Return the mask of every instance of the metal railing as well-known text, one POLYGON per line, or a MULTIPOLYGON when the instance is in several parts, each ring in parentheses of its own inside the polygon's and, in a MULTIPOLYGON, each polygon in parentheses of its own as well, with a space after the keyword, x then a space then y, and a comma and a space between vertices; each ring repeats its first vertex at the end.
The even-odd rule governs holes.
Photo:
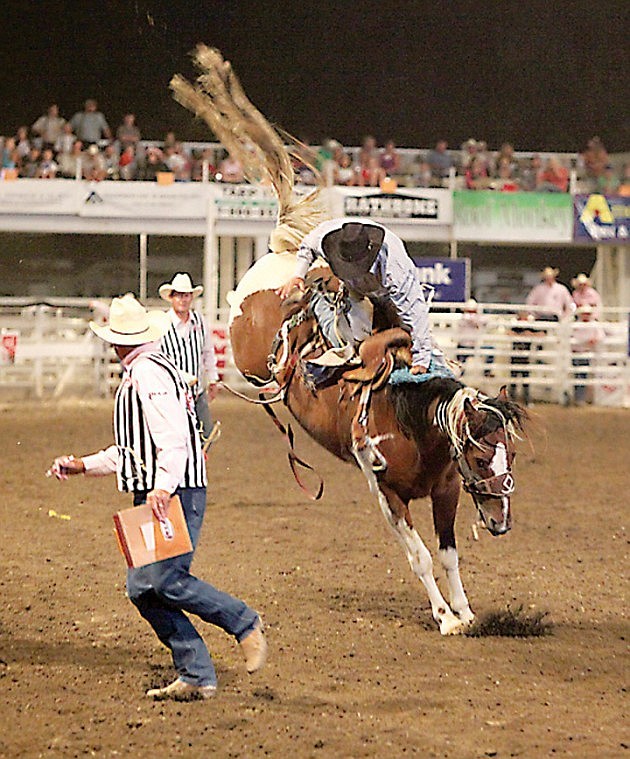
MULTIPOLYGON (((479 304, 478 316, 484 320, 474 334, 462 332, 462 304, 440 304, 431 314, 432 330, 436 341, 449 357, 458 360, 462 368, 462 381, 493 394, 504 384, 510 386, 513 394, 525 400, 568 404, 580 397, 597 405, 630 406, 630 361, 628 357, 628 309, 609 309, 608 320, 600 322, 605 335, 593 350, 577 353, 573 336, 575 321, 552 322, 518 318, 526 307, 518 304, 479 304)), ((110 348, 93 335, 88 325, 91 316, 90 299, 51 299, 37 305, 25 298, 0 298, 0 398, 12 400, 23 398, 95 397, 111 395, 119 380, 119 366, 110 348)), ((244 382, 233 364, 226 324, 211 325, 220 372, 228 384, 243 387, 244 382)))

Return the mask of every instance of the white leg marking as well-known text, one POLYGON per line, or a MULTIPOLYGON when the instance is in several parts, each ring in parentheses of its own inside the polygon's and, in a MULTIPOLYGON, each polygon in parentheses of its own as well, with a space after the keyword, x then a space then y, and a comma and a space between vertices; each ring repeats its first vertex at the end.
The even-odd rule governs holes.
POLYGON ((369 453, 365 448, 361 451, 353 448, 354 455, 368 482, 370 490, 376 496, 383 515, 404 549, 412 570, 425 586, 431 604, 433 617, 437 622, 443 635, 459 633, 463 631, 464 626, 459 618, 454 615, 441 593, 433 575, 433 562, 430 554, 416 530, 410 527, 403 518, 396 522, 385 496, 379 487, 371 463, 369 453))
POLYGON ((459 564, 457 551, 453 548, 439 549, 439 557, 447 577, 449 588, 451 607, 464 624, 470 624, 474 619, 474 614, 470 608, 468 600, 464 590, 459 571, 459 564))

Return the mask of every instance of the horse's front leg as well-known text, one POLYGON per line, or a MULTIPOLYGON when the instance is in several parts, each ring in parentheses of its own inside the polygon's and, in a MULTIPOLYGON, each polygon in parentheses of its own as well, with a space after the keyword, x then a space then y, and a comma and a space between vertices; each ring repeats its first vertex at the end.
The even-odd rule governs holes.
MULTIPOLYGON (((460 484, 457 475, 453 473, 447 480, 434 488, 431 495, 435 531, 438 538, 439 558, 446 575, 449 588, 449 596, 452 609, 460 620, 460 627, 470 625, 474 619, 474 615, 470 607, 461 579, 459 569, 459 562, 454 531, 454 526, 460 491, 460 484)), ((452 631, 457 633, 462 629, 452 631)))
POLYGON ((385 486, 380 486, 378 490, 378 498, 381 509, 388 523, 392 528, 403 547, 412 570, 426 588, 432 608, 432 613, 443 635, 453 634, 461 631, 462 624, 459 618, 454 614, 442 595, 433 574, 433 561, 430 553, 413 525, 407 504, 392 490, 385 486))

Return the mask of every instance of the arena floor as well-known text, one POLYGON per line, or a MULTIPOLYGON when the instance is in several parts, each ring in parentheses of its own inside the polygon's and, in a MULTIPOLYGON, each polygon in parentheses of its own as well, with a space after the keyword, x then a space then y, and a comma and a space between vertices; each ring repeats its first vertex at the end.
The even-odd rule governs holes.
MULTIPOLYGON (((168 655, 124 596, 124 566, 112 533, 111 512, 128 505, 128 499, 116 493, 113 479, 58 483, 43 476, 54 454, 89 452, 110 441, 111 403, 3 406, 0 412, 0 439, 5 440, 4 495, 0 506, 3 565, 0 634, 0 757, 144 756, 399 757, 618 757, 629 744, 622 722, 623 666, 628 628, 623 616, 623 557, 627 542, 622 522, 627 511, 630 411, 536 406, 532 433, 536 455, 523 443, 516 464, 517 492, 513 502, 514 528, 505 538, 472 535, 473 509, 466 495, 457 520, 462 576, 473 607, 479 615, 507 608, 546 613, 554 628, 547 638, 441 637, 431 619, 428 600, 387 528, 359 472, 337 461, 299 434, 298 450, 326 476, 326 493, 320 503, 306 502, 288 470, 282 440, 261 409, 221 397, 213 408, 223 423, 223 436, 211 453, 211 503, 194 569, 199 576, 244 598, 265 615, 270 649, 269 666, 253 677, 247 676, 236 645, 218 629, 199 623, 217 663, 221 692, 211 702, 155 703, 142 696, 146 688, 173 679, 168 655)), ((421 533, 433 548, 429 510, 419 501, 414 512, 421 533)))

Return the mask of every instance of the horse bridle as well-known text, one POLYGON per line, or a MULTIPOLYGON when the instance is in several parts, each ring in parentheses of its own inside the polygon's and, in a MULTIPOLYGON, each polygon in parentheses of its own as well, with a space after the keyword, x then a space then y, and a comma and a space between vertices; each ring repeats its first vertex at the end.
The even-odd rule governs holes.
POLYGON ((514 491, 515 487, 514 480, 510 467, 506 472, 486 478, 480 478, 472 469, 465 458, 463 450, 458 454, 453 446, 451 452, 452 457, 456 462, 461 476, 462 476, 464 489, 470 494, 474 496, 500 498, 511 495, 514 491))

